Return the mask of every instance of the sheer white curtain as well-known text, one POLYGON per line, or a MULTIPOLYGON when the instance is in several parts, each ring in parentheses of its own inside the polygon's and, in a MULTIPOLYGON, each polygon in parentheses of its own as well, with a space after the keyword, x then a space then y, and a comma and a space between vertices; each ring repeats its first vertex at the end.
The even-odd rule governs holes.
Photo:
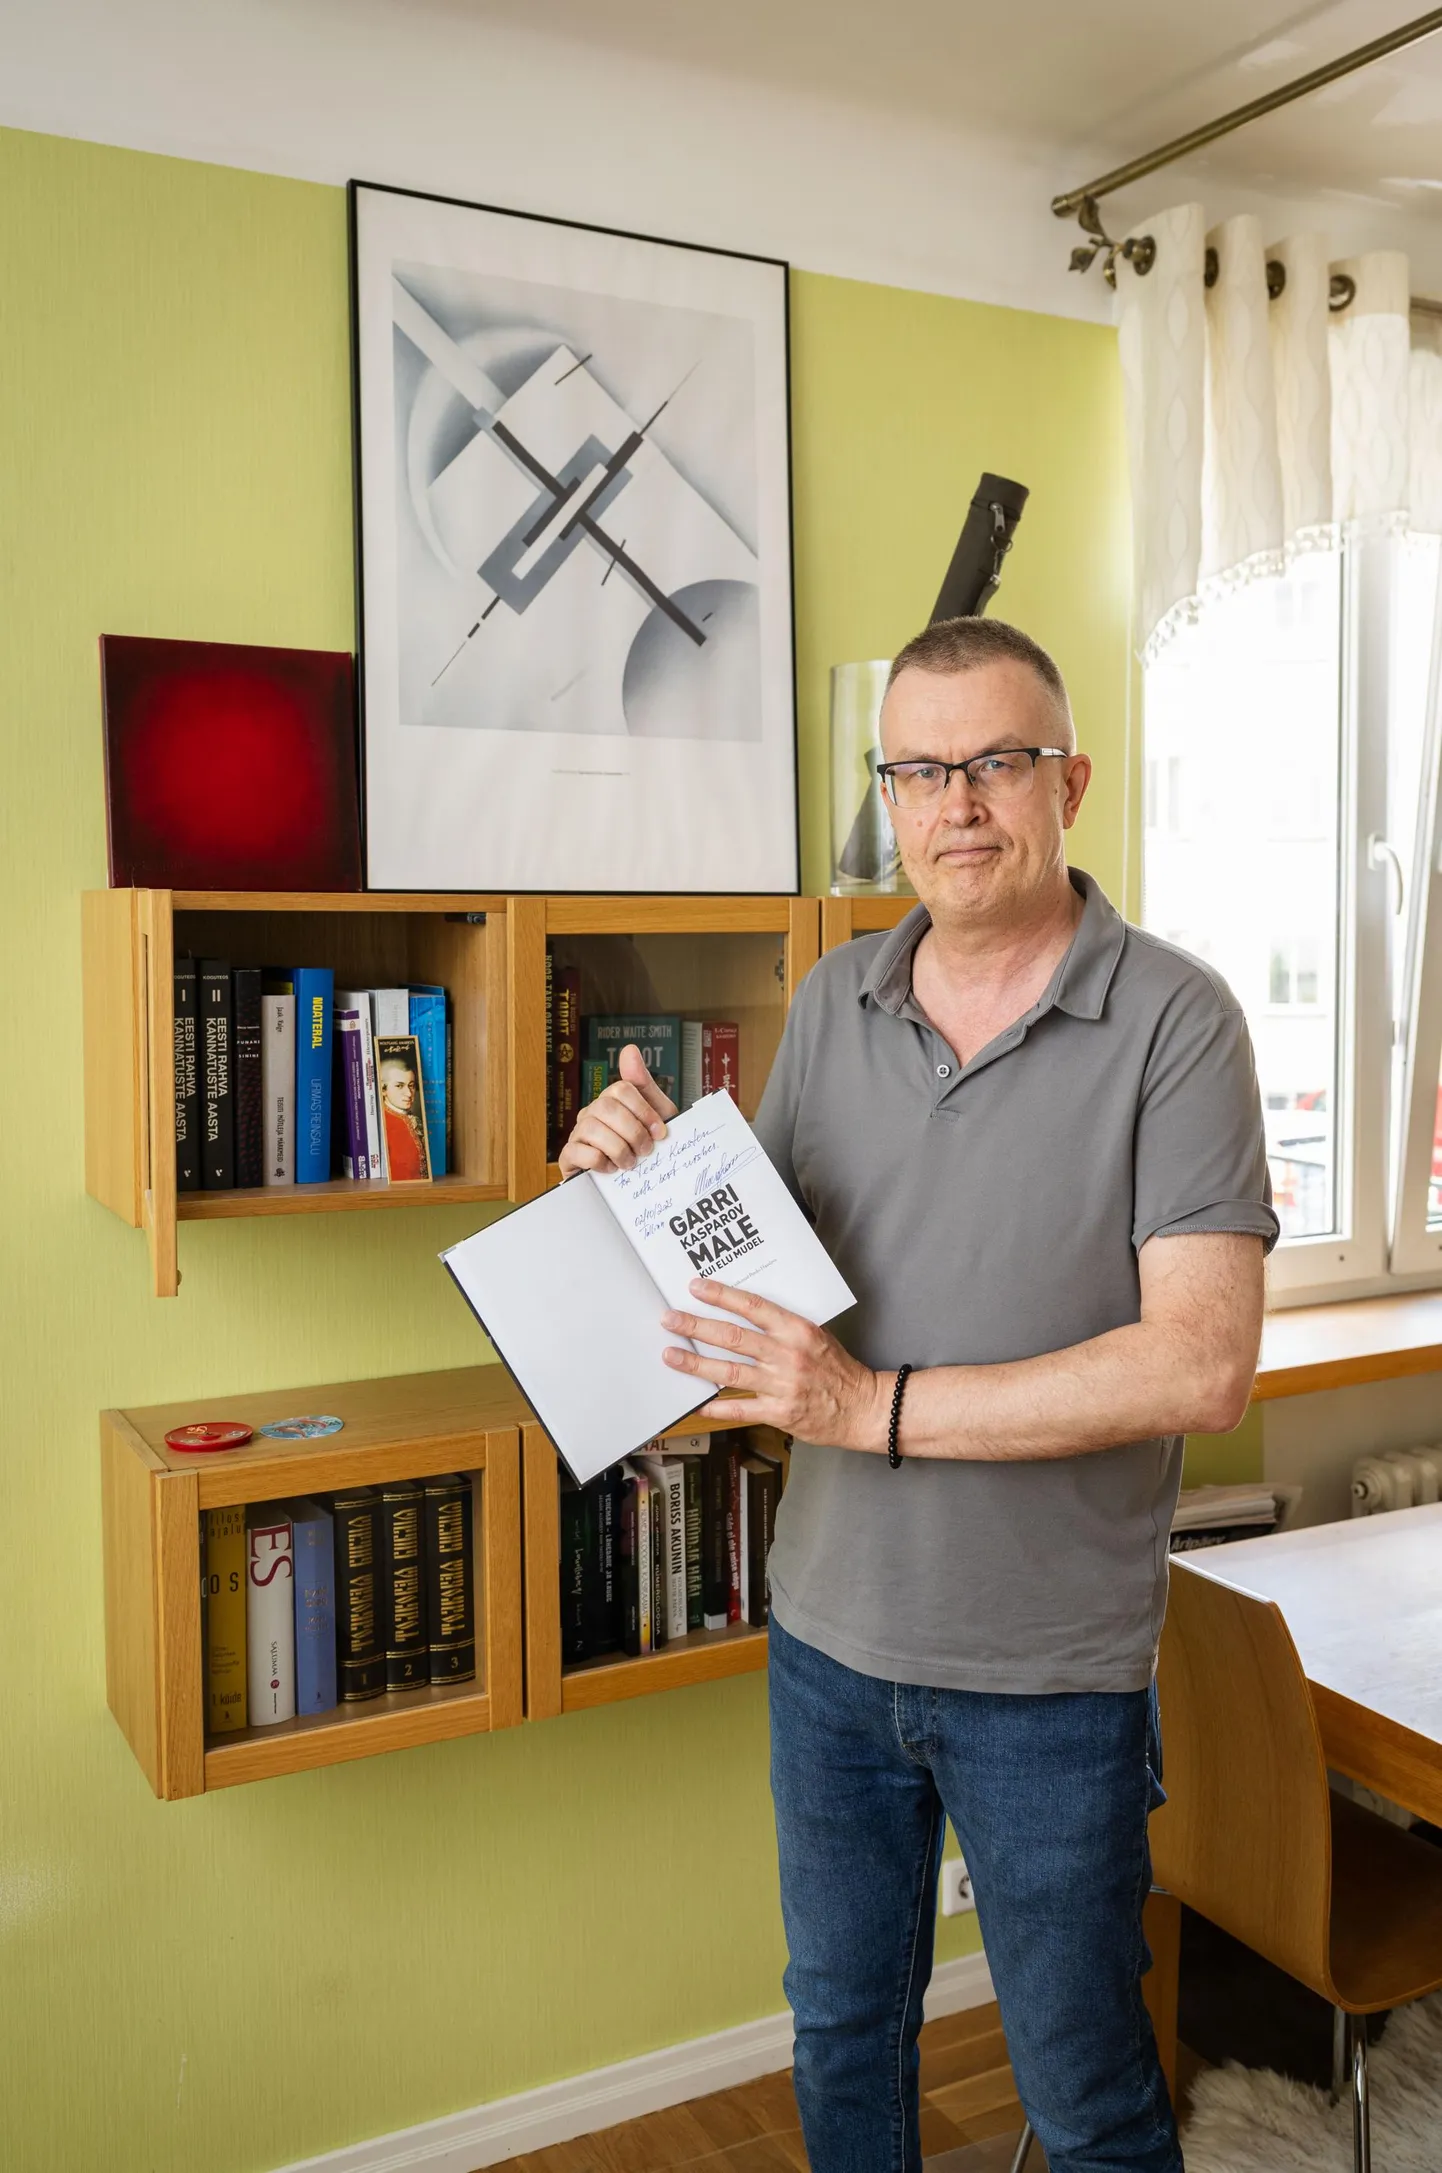
POLYGON ((1207 229, 1203 207, 1188 203, 1139 222, 1134 231, 1156 241, 1155 262, 1144 276, 1126 258, 1117 260, 1119 324, 1133 502, 1137 647, 1149 658, 1208 595, 1283 566, 1288 555, 1350 532, 1442 531, 1442 359, 1435 321, 1411 321, 1408 259, 1395 251, 1333 261, 1323 235, 1305 232, 1264 246, 1262 226, 1248 213, 1207 229), (1355 290, 1344 308, 1330 308, 1332 275, 1345 274, 1355 290), (1215 279, 1206 284, 1207 252, 1215 252, 1215 279))

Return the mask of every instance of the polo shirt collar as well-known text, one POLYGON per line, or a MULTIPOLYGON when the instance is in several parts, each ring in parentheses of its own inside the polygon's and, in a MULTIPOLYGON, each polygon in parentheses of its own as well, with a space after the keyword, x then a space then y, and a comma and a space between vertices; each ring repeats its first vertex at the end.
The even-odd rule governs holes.
MULTIPOLYGON (((1103 1016, 1106 998, 1125 943, 1126 923, 1092 877, 1078 869, 1070 869, 1070 882, 1084 900, 1084 909, 1070 945, 1047 992, 1036 1007, 1035 1016, 1054 1006, 1082 1019, 1097 1020, 1103 1016)), ((881 945, 857 995, 860 1001, 870 1000, 889 1013, 898 1015, 911 997, 913 956, 923 934, 931 924, 928 910, 919 903, 881 945)))

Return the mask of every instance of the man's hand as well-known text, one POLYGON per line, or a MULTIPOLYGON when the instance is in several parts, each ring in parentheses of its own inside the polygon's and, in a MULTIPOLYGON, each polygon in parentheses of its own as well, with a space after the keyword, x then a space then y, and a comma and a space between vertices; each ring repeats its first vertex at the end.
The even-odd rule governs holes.
POLYGON ((736 1321, 717 1321, 673 1310, 662 1315, 662 1325, 670 1331, 755 1360, 753 1364, 712 1358, 673 1346, 664 1353, 669 1365, 721 1387, 747 1390, 750 1400, 742 1407, 730 1399, 707 1402, 699 1415, 770 1426, 821 1444, 864 1451, 886 1452, 891 1383, 854 1359, 829 1333, 767 1299, 709 1278, 696 1278, 691 1285, 692 1295, 739 1317, 736 1321))
POLYGON ((558 1159, 563 1179, 586 1169, 604 1174, 631 1168, 666 1137, 666 1121, 677 1114, 676 1105, 659 1089, 636 1046, 628 1043, 620 1052, 617 1079, 583 1110, 558 1159))

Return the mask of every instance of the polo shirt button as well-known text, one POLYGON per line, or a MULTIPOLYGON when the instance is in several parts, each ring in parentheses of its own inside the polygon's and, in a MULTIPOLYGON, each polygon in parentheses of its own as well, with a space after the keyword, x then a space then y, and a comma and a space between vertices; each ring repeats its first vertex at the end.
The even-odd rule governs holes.
POLYGON ((951 1066, 944 1062, 937 1065, 936 1070, 936 1075, 941 1079, 947 1079, 951 1074, 951 1066))

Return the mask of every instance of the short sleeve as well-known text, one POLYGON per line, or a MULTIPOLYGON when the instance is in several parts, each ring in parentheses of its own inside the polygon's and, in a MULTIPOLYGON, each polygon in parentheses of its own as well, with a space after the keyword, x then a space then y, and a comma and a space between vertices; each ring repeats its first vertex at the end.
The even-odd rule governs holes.
POLYGON ((1228 992, 1200 970, 1175 993, 1160 1020, 1145 1070, 1135 1136, 1134 1245, 1138 1251, 1153 1236, 1213 1232, 1256 1234, 1270 1252, 1281 1230, 1272 1202, 1262 1111, 1251 1044, 1244 1015, 1228 992))

